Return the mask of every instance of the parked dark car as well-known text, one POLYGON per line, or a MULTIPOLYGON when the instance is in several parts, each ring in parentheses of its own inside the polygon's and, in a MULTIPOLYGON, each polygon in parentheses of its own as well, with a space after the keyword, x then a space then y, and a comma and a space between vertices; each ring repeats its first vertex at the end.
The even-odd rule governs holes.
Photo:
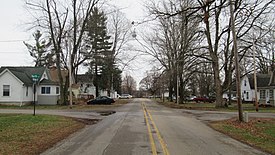
POLYGON ((192 100, 198 103, 199 102, 204 102, 205 103, 206 102, 211 103, 215 102, 215 99, 214 98, 202 97, 197 97, 192 100))
POLYGON ((96 98, 88 101, 87 102, 88 105, 95 104, 111 104, 115 102, 115 100, 107 96, 100 96, 96 98))

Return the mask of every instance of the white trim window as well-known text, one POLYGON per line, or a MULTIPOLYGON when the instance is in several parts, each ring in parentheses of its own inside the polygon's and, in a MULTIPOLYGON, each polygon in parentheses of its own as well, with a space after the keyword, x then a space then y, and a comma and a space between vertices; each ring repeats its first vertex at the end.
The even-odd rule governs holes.
POLYGON ((266 91, 264 90, 260 90, 260 99, 266 99, 266 91))
POLYGON ((274 94, 273 93, 273 89, 270 89, 269 92, 269 96, 270 100, 273 100, 274 94))
POLYGON ((27 97, 29 93, 28 92, 28 86, 26 86, 26 95, 27 97))
POLYGON ((51 92, 51 87, 41 87, 41 94, 50 94, 51 92))
POLYGON ((3 85, 3 96, 10 96, 10 85, 3 85))
POLYGON ((60 87, 56 87, 56 94, 59 94, 60 89, 58 88, 60 87))

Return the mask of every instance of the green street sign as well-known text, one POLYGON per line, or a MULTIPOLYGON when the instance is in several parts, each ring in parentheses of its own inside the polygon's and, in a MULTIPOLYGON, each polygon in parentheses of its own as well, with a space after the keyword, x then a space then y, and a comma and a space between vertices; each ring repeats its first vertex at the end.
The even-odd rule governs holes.
POLYGON ((32 80, 34 81, 38 81, 39 77, 40 77, 39 74, 32 74, 32 80))

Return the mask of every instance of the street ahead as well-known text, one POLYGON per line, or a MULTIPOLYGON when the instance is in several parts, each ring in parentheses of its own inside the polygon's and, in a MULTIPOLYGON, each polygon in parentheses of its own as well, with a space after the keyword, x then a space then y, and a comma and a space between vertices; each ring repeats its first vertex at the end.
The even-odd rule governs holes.
POLYGON ((132 102, 116 109, 116 113, 105 118, 97 124, 89 126, 60 143, 42 154, 47 155, 110 155, 148 155, 152 154, 167 155, 217 155, 236 155, 240 154, 245 155, 249 154, 252 155, 266 154, 262 152, 228 137, 212 129, 205 124, 206 121, 199 119, 194 115, 187 113, 183 110, 166 108, 151 101, 146 99, 134 99, 132 102))

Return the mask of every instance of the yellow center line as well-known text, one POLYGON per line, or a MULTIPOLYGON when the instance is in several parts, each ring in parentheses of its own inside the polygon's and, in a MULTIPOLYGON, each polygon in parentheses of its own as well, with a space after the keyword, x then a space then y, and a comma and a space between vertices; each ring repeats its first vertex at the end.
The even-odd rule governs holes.
MULTIPOLYGON (((144 114, 146 121, 147 126, 148 128, 148 132, 151 132, 148 134, 152 136, 152 139, 153 137, 151 131, 150 125, 148 124, 149 122, 148 117, 149 115, 149 118, 152 124, 154 129, 155 129, 157 136, 162 148, 164 154, 166 155, 170 155, 168 150, 167 147, 167 146, 162 137, 160 134, 160 133, 154 121, 153 120, 152 115, 151 115, 149 110, 147 110, 146 105, 143 103, 142 103, 144 114)), ((154 147, 155 147, 155 143, 153 142, 154 143, 154 147)), ((151 137, 150 140, 151 141, 151 137)), ((154 141, 153 139, 152 140, 154 141)))
POLYGON ((160 143, 163 151, 165 155, 170 155, 168 150, 167 147, 167 146, 162 137, 160 134, 160 133, 156 125, 155 126, 155 122, 153 120, 151 115, 149 111, 147 110, 149 117, 155 130, 160 143))
POLYGON ((145 108, 143 103, 142 103, 144 115, 146 122, 147 127, 150 141, 152 153, 153 155, 157 155, 156 145, 155 144, 151 130, 150 126, 146 112, 145 108))

